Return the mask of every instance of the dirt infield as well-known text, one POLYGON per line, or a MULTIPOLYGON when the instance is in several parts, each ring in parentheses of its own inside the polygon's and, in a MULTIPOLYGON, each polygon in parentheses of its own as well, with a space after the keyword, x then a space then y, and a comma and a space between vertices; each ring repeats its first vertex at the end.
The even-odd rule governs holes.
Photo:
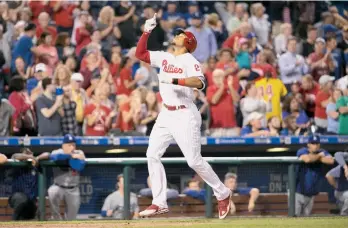
POLYGON ((274 227, 291 228, 348 228, 348 217, 322 217, 300 218, 256 218, 243 218, 230 218, 225 220, 211 219, 190 219, 152 220, 148 219, 131 221, 118 220, 108 221, 102 220, 84 221, 62 222, 22 222, 0 223, 0 228, 153 228, 181 228, 185 227, 196 228, 266 228, 274 227))

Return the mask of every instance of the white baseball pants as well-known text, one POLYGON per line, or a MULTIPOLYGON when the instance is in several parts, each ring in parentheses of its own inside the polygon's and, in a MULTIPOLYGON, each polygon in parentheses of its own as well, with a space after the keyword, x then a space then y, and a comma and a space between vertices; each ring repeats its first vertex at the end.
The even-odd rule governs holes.
POLYGON ((148 162, 148 169, 152 186, 153 204, 154 204, 160 207, 167 207, 167 200, 166 196, 167 188, 167 181, 164 167, 160 160, 163 155, 170 144, 174 139, 178 145, 186 159, 188 164, 207 184, 211 186, 215 195, 218 200, 226 199, 230 195, 230 190, 224 185, 208 163, 201 157, 201 135, 200 131, 201 123, 201 116, 195 105, 192 106, 185 109, 170 111, 163 107, 158 117, 149 139, 149 144, 146 155, 148 162))

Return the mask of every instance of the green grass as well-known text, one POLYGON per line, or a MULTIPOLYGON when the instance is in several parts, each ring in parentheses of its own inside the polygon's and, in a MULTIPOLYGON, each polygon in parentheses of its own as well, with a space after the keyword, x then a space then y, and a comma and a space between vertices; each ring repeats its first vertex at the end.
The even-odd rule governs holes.
POLYGON ((186 227, 195 228, 260 228, 334 228, 348 228, 348 217, 323 217, 301 218, 247 218, 229 218, 224 220, 212 219, 171 219, 173 220, 158 219, 154 220, 150 219, 143 219, 134 221, 107 221, 103 220, 85 221, 59 222, 22 222, 18 223, 16 222, 0 223, 0 227, 33 228, 39 227, 42 228, 87 228, 91 227, 96 228, 142 228, 182 228, 186 227))

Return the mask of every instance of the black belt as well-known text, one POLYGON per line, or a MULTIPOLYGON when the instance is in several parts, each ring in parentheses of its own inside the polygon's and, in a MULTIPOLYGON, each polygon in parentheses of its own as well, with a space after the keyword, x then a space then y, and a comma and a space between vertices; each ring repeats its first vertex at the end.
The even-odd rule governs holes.
POLYGON ((55 184, 56 186, 66 189, 73 189, 77 187, 78 186, 66 186, 55 184))

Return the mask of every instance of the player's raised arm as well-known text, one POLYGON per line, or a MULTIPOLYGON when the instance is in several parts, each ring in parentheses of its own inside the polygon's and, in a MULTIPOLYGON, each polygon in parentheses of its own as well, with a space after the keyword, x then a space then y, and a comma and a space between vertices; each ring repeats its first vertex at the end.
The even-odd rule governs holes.
POLYGON ((156 12, 153 17, 153 18, 146 20, 144 27, 144 31, 138 42, 136 50, 135 55, 138 59, 147 63, 150 63, 150 55, 148 50, 147 49, 147 42, 151 32, 156 26, 157 25, 156 18, 156 12))

